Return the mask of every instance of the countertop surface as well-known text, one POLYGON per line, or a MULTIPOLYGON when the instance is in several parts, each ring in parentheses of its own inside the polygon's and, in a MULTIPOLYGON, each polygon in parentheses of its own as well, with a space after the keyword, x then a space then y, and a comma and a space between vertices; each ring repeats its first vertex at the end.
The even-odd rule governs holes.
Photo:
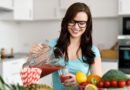
POLYGON ((19 60, 20 58, 24 58, 28 57, 28 53, 14 53, 14 56, 12 57, 1 59, 0 62, 12 60, 19 60))

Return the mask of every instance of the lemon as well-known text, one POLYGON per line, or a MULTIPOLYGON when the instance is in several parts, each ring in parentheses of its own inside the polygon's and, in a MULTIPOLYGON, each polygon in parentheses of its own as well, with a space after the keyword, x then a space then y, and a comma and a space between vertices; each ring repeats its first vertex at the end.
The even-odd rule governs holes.
POLYGON ((98 90, 98 89, 95 85, 91 84, 89 84, 85 86, 85 90, 98 90))
POLYGON ((79 71, 77 72, 76 73, 76 79, 79 84, 83 82, 86 82, 87 81, 87 77, 83 72, 79 71))

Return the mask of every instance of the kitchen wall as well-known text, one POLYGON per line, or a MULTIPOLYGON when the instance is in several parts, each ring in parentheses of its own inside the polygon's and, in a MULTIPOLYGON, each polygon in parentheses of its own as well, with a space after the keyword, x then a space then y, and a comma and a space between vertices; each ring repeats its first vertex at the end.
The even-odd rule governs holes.
MULTIPOLYGON (((48 40, 53 38, 57 38, 59 34, 60 28, 60 20, 47 20, 43 21, 24 21, 20 22, 16 21, 0 21, 0 48, 4 47, 5 48, 9 49, 9 48, 13 47, 15 52, 28 52, 32 44, 37 43, 41 43, 46 41, 44 40, 48 40)), ((93 21, 93 35, 94 43, 100 48, 110 48, 117 40, 117 34, 118 36, 120 32, 121 33, 121 26, 119 22, 121 20, 118 18, 94 18, 93 21)))

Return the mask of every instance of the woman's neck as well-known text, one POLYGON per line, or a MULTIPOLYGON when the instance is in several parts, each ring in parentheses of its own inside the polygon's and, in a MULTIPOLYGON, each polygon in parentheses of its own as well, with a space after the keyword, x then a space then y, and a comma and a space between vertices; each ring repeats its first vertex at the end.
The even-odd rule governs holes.
POLYGON ((80 38, 70 38, 70 45, 73 46, 78 46, 79 48, 80 44, 80 38))

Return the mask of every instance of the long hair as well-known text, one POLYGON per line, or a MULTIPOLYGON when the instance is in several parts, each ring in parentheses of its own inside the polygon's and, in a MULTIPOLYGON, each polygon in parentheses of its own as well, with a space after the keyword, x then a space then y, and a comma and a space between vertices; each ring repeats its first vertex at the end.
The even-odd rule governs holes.
MULTIPOLYGON (((87 24, 85 32, 82 34, 80 42, 80 47, 82 52, 82 56, 83 62, 90 64, 93 64, 94 63, 94 59, 95 55, 93 51, 92 50, 92 34, 91 36, 92 32, 92 19, 89 7, 86 4, 78 2, 73 4, 68 8, 68 9, 62 21, 61 26, 61 30, 59 38, 56 45, 54 46, 57 47, 63 52, 65 56, 65 60, 68 61, 69 57, 68 59, 67 47, 69 46, 70 42, 70 33, 68 31, 68 22, 69 22, 74 19, 74 18, 78 12, 84 12, 86 13, 88 17, 88 21, 86 22, 87 24)), ((59 55, 60 57, 60 54, 59 55)))

